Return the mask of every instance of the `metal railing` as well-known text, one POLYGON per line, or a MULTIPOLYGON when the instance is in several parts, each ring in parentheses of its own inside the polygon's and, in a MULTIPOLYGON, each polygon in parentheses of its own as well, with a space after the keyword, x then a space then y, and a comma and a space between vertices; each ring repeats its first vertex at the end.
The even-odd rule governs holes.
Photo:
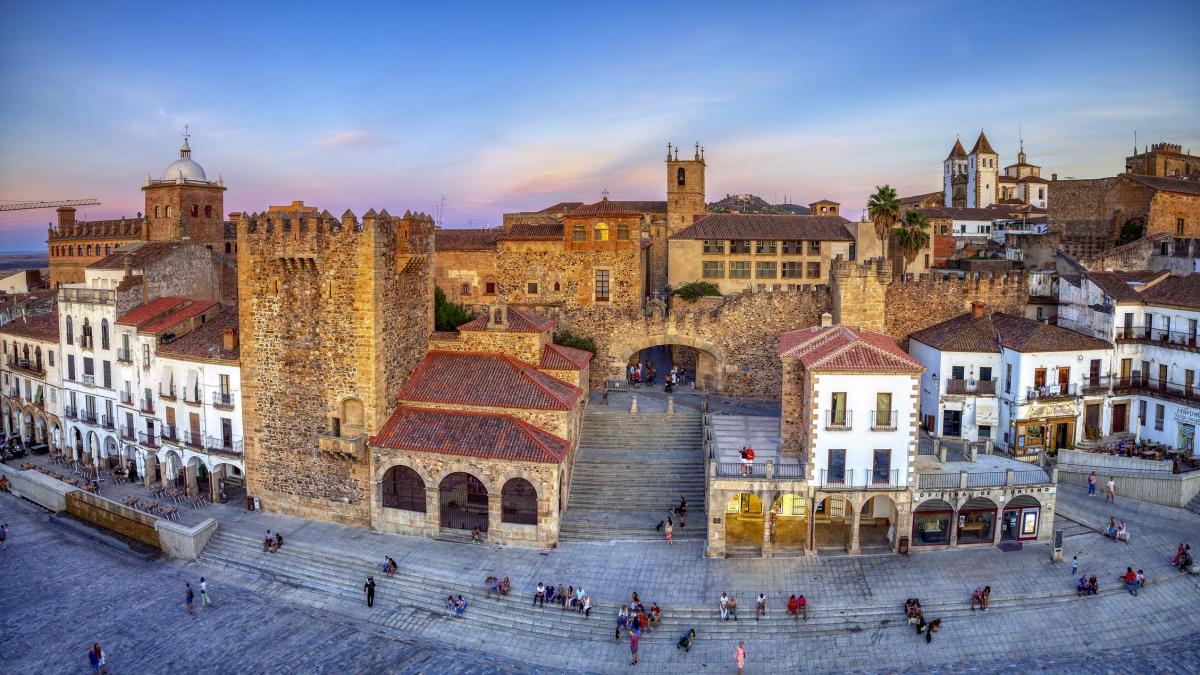
POLYGON ((932 438, 924 437, 920 437, 918 440, 918 455, 932 455, 936 454, 934 441, 932 438))
POLYGON ((94 374, 90 374, 84 373, 81 377, 81 381, 84 385, 89 386, 95 386, 95 378, 94 374))
POLYGON ((234 407, 234 398, 232 393, 216 391, 212 393, 212 403, 214 407, 223 408, 230 408, 234 407))
POLYGON ((159 428, 163 440, 179 442, 179 439, 177 430, 174 425, 164 425, 159 428))
POLYGON ((1158 395, 1177 398, 1189 401, 1200 400, 1200 389, 1195 382, 1179 382, 1166 379, 1143 377, 1135 372, 1133 376, 1128 378, 1120 378, 1114 388, 1125 390, 1136 390, 1158 395))
POLYGON ((1014 475, 1014 485, 1025 485, 1049 483, 1050 479, 1044 471, 1038 469, 1036 470, 1030 470, 1016 471, 1014 475))
POLYGON ((782 479, 802 479, 806 477, 806 465, 802 464, 775 464, 773 468, 774 477, 782 479))
POLYGON ((828 469, 821 469, 818 476, 818 485, 827 488, 844 488, 848 489, 854 486, 854 469, 846 469, 840 472, 832 472, 828 469))
POLYGON ((871 487, 900 487, 899 469, 881 470, 872 469, 864 472, 868 479, 871 487))
POLYGON ((131 350, 127 348, 118 348, 116 357, 117 361, 125 363, 132 364, 133 360, 131 350))
POLYGON ((1000 472, 991 472, 967 473, 967 487, 970 488, 1005 486, 1007 482, 1007 472, 1002 471, 1000 472))
POLYGON ((80 421, 90 425, 95 425, 98 423, 97 418, 97 414, 93 411, 85 409, 78 412, 78 418, 80 421))
POLYGON ((42 363, 36 360, 21 358, 16 358, 10 355, 7 359, 8 366, 14 369, 23 371, 34 375, 41 376, 45 376, 45 370, 42 363))
POLYGON ((897 420, 898 414, 896 410, 886 411, 876 411, 872 410, 870 418, 872 431, 894 431, 897 427, 897 420))
POLYGON ((144 413, 152 414, 155 412, 155 408, 154 401, 150 399, 141 399, 139 406, 140 411, 144 413))
POLYGON ((147 447, 158 448, 161 444, 161 438, 157 433, 143 432, 139 432, 138 437, 139 443, 147 447))
POLYGON ((182 393, 182 397, 185 403, 197 405, 202 404, 203 400, 200 392, 199 385, 189 390, 185 387, 182 393))
POLYGON ((204 446, 204 440, 203 436, 200 432, 187 430, 182 433, 182 441, 187 445, 193 447, 200 448, 204 446))
POLYGON ((1080 383, 1080 392, 1085 395, 1106 393, 1111 387, 1113 379, 1110 375, 1101 375, 1093 376, 1089 375, 1083 377, 1080 383))
POLYGON ((1049 384, 1038 387, 1027 387, 1023 403, 1042 400, 1046 400, 1066 398, 1072 398, 1078 395, 1078 388, 1076 384, 1072 383, 1062 384, 1057 383, 1053 384, 1049 384))
MULTIPOLYGON (((243 443, 242 439, 237 437, 221 438, 211 436, 206 438, 205 447, 208 451, 239 455, 242 454, 243 447, 243 443)), ((763 474, 765 477, 765 465, 763 468, 763 474)))
POLYGON ((176 393, 174 385, 164 386, 164 384, 160 383, 158 393, 159 397, 163 399, 172 400, 172 401, 176 399, 176 393))
POLYGON ((918 489, 954 489, 959 487, 959 474, 950 473, 922 473, 918 475, 918 489))
POLYGON ((951 379, 947 381, 947 394, 962 394, 991 395, 995 395, 995 380, 981 380, 951 379))
POLYGON ((110 430, 114 428, 114 422, 113 418, 107 415, 100 415, 100 425, 105 428, 110 430))
POLYGON ((74 407, 67 404, 64 408, 64 417, 74 419, 78 417, 78 410, 74 407))
POLYGON ((744 464, 741 462, 717 462, 717 475, 721 477, 745 477, 766 478, 766 467, 765 463, 758 463, 744 464))
POLYGON ((826 422, 825 429, 833 431, 843 431, 852 428, 852 410, 844 410, 832 409, 826 411, 826 422))
POLYGON ((123 439, 132 441, 136 439, 136 435, 133 429, 125 424, 120 427, 120 435, 123 439))
POLYGON ((132 392, 120 392, 120 400, 123 405, 132 405, 133 401, 132 392))
POLYGON ((1143 340, 1170 345, 1196 347, 1198 334, 1190 331, 1179 331, 1160 328, 1150 328, 1140 325, 1128 327, 1122 326, 1116 330, 1116 340, 1143 340))

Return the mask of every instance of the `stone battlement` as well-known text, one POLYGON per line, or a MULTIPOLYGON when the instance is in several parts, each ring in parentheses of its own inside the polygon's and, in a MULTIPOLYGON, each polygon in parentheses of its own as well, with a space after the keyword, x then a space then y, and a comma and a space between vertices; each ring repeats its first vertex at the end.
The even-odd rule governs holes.
POLYGON ((391 216, 385 209, 378 213, 370 208, 360 220, 348 209, 338 220, 327 211, 296 217, 288 213, 277 212, 242 214, 237 223, 239 247, 251 256, 269 258, 318 258, 329 250, 368 244, 378 248, 393 249, 396 253, 421 255, 429 253, 435 224, 428 214, 406 211, 402 217, 391 216))
POLYGON ((872 259, 861 262, 851 261, 838 257, 832 261, 831 270, 831 275, 835 278, 868 277, 874 277, 879 279, 881 283, 890 283, 893 277, 893 266, 891 261, 881 258, 872 259))
POLYGON ((111 220, 76 222, 70 225, 48 228, 47 232, 49 240, 59 241, 64 240, 116 237, 125 238, 142 236, 144 223, 144 218, 127 219, 123 218, 111 220))
POLYGON ((1027 274, 1021 270, 1015 270, 1000 274, 996 274, 989 272, 968 272, 963 274, 943 273, 935 272, 916 275, 901 276, 895 279, 895 283, 903 285, 930 284, 959 284, 968 282, 983 283, 1021 285, 1027 283, 1027 274))

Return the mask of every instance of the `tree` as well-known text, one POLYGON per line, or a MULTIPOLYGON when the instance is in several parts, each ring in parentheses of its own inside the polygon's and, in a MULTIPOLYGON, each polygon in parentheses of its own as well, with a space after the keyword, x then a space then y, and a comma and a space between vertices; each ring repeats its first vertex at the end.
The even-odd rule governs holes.
POLYGON ((887 252, 888 237, 899 216, 900 204, 896 191, 889 184, 882 186, 877 186, 876 191, 869 199, 867 206, 868 212, 874 224, 877 237, 881 241, 882 255, 886 260, 887 252))
POLYGON ((694 302, 699 298, 705 296, 721 296, 720 288, 711 282, 701 281, 696 281, 683 284, 673 290, 671 294, 689 302, 694 302))
POLYGON ((929 222, 921 212, 916 210, 912 210, 906 213, 900 225, 894 228, 893 232, 897 240, 897 245, 904 262, 902 274, 906 274, 907 268, 920 252, 928 247, 930 243, 929 222))
POLYGON ((476 313, 472 311, 463 304, 450 302, 441 287, 435 287, 435 331, 455 331, 457 327, 470 321, 476 317, 476 313))
POLYGON ((565 329, 554 335, 553 343, 582 350, 587 351, 595 355, 597 351, 595 341, 590 337, 576 335, 565 329))
POLYGON ((1121 226, 1119 237, 1116 244, 1121 245, 1135 241, 1143 237, 1145 233, 1145 224, 1142 218, 1129 218, 1121 226))

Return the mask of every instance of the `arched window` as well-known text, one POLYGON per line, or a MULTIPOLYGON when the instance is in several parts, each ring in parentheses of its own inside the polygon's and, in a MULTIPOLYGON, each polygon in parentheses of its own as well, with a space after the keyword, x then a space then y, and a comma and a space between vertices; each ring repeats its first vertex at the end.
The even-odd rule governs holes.
POLYGON ((89 349, 93 348, 92 330, 89 319, 85 317, 81 332, 81 343, 84 348, 89 349))
POLYGON ((586 230, 583 224, 577 224, 573 226, 572 232, 573 236, 573 241, 586 241, 586 230))
POLYGON ((526 480, 522 478, 512 478, 503 485, 502 492, 502 522, 508 523, 532 525, 537 525, 537 494, 535 488, 526 480))
POLYGON ((560 283, 556 281, 554 284, 553 288, 555 292, 559 292, 561 290, 560 283))
POLYGON ((109 325, 107 319, 103 318, 101 326, 101 341, 102 343, 101 348, 105 350, 109 349, 109 325))
POLYGON ((609 241, 609 225, 601 221, 594 226, 594 241, 609 241))
POLYGON ((206 218, 211 218, 212 216, 212 209, 211 205, 206 205, 204 208, 204 214, 206 218))
POLYGON ((42 353, 39 345, 38 347, 35 348, 35 364, 38 371, 42 371, 42 353))
POLYGON ((68 315, 65 320, 66 343, 73 346, 73 322, 72 317, 68 315))
POLYGON ((83 245, 77 245, 77 256, 82 257, 84 253, 84 249, 83 245))
POLYGON ((382 489, 383 507, 425 513, 426 509, 426 503, 425 484, 421 477, 410 467, 397 465, 388 469, 383 479, 382 489))
POLYGON ((86 247, 86 253, 89 257, 93 255, 92 249, 92 245, 88 244, 86 247))
POLYGON ((629 240, 630 236, 630 226, 626 223, 617 223, 617 240, 624 241, 629 240))
POLYGON ((109 255, 111 252, 111 245, 105 245, 105 255, 109 255))
POLYGON ((470 283, 463 283, 461 287, 461 295, 465 296, 470 295, 470 283))
POLYGON ((677 171, 676 181, 677 179, 677 185, 681 187, 686 185, 686 172, 684 168, 680 167, 677 171))

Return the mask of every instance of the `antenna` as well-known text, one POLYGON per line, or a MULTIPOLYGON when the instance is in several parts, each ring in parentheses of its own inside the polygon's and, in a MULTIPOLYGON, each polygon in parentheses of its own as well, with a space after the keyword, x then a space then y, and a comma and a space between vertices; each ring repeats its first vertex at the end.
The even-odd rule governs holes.
POLYGON ((443 219, 446 202, 446 198, 443 192, 440 198, 437 208, 437 226, 440 227, 443 225, 443 219))

